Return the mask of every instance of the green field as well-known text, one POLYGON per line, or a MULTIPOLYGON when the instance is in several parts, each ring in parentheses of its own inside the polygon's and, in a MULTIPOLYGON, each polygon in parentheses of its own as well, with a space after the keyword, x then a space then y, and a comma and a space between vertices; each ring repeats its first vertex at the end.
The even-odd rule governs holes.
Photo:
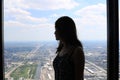
POLYGON ((14 80, 19 80, 19 78, 22 78, 20 77, 27 79, 34 79, 34 76, 36 72, 37 64, 33 63, 35 64, 25 64, 21 66, 14 71, 12 72, 10 76, 14 78, 14 80))

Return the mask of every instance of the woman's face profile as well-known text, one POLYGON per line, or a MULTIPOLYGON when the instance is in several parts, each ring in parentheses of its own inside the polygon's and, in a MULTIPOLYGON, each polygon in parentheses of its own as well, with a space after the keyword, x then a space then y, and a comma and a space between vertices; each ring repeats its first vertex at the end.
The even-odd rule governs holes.
POLYGON ((54 33, 56 38, 56 40, 60 40, 60 38, 57 28, 54 33))

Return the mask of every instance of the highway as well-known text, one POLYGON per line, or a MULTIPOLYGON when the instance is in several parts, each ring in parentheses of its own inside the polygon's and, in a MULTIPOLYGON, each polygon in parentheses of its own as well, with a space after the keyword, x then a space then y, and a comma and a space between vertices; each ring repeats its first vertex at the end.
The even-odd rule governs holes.
POLYGON ((106 70, 105 70, 99 66, 98 66, 95 64, 87 60, 86 61, 86 65, 85 69, 88 70, 92 71, 92 75, 93 74, 100 76, 106 76, 107 73, 106 70))
MULTIPOLYGON (((23 61, 19 63, 16 63, 18 65, 13 68, 9 72, 6 72, 6 74, 5 74, 5 78, 8 78, 8 80, 12 80, 10 79, 10 75, 13 71, 16 70, 18 67, 22 66, 24 63, 25 62, 26 58, 31 58, 31 57, 34 57, 34 55, 36 55, 35 53, 37 52, 37 51, 41 46, 36 46, 36 48, 29 52, 23 60, 23 61)), ((15 64, 15 63, 14 64, 15 64)))
POLYGON ((95 64, 91 62, 86 60, 85 67, 84 75, 85 75, 86 80, 89 80, 88 78, 92 78, 90 80, 92 80, 93 77, 93 80, 95 79, 96 80, 101 80, 101 79, 104 80, 108 80, 106 79, 107 77, 107 73, 104 69, 99 66, 98 66, 95 64), (99 79, 99 78, 100 78, 100 79, 99 79))
POLYGON ((10 80, 10 74, 19 67, 23 65, 21 62, 18 66, 16 66, 11 70, 5 74, 5 78, 9 78, 7 79, 10 80))

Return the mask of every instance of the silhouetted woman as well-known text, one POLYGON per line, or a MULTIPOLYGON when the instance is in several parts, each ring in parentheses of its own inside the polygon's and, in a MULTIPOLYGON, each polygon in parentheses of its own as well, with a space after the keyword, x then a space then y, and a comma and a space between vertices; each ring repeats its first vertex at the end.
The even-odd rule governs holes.
POLYGON ((71 18, 67 16, 62 16, 64 17, 60 17, 55 23, 55 32, 56 40, 59 40, 59 45, 56 52, 57 54, 57 56, 55 58, 53 62, 53 65, 55 73, 55 80, 84 80, 84 69, 85 59, 82 45, 80 41, 78 40, 77 36, 76 27, 74 22, 71 18))

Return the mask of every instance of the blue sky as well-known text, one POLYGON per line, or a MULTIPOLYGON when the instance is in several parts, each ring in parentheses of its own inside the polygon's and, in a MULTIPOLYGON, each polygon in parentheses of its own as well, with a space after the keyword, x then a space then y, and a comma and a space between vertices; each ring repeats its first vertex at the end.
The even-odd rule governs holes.
POLYGON ((71 17, 75 21, 77 29, 77 33, 80 40, 84 41, 85 40, 106 40, 107 36, 106 13, 106 0, 92 0, 92 3, 91 0, 4 0, 4 40, 5 42, 10 41, 44 41, 55 40, 54 31, 55 31, 54 27, 54 23, 59 17, 63 16, 67 16, 71 17))

